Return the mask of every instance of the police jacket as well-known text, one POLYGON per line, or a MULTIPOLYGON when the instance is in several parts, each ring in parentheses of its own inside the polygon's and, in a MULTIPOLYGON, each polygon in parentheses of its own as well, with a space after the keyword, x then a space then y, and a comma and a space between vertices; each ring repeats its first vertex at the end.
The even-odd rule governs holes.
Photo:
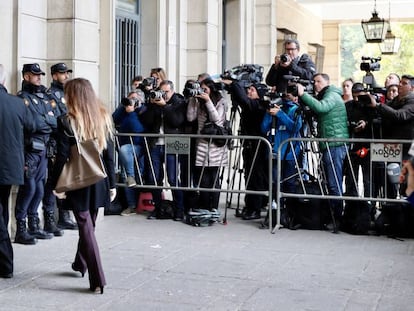
POLYGON ((52 80, 50 88, 46 91, 51 101, 55 101, 56 105, 53 110, 54 110, 55 116, 56 118, 61 115, 64 115, 67 111, 66 105, 64 97, 63 86, 63 84, 58 82, 59 81, 53 81, 52 80))
POLYGON ((187 105, 185 100, 183 96, 177 93, 175 93, 168 102, 167 101, 165 106, 160 106, 154 103, 146 102, 140 113, 140 119, 146 129, 148 133, 160 133, 161 124, 163 126, 165 134, 179 134, 184 133, 184 127, 186 120, 186 115, 187 105))
POLYGON ((0 185, 20 185, 24 183, 24 132, 31 134, 36 130, 34 120, 31 111, 21 98, 8 94, 6 88, 2 85, 0 85, 0 123, 1 127, 0 132, 0 185))
MULTIPOLYGON (((126 112, 124 105, 119 105, 117 109, 113 112, 112 116, 114 121, 115 126, 119 133, 144 133, 144 127, 139 118, 139 112, 141 108, 139 108, 132 112, 126 112)), ((130 137, 126 136, 119 136, 119 143, 121 146, 127 144, 131 144, 130 137)), ((132 138, 133 144, 137 145, 141 145, 143 142, 143 137, 139 136, 133 136, 132 138)))
MULTIPOLYGON (((378 105, 378 111, 382 117, 382 131, 384 139, 407 139, 411 140, 414 139, 414 91, 399 100, 398 96, 386 105, 378 105)), ((410 144, 404 144, 403 151, 403 156, 407 157, 410 144)))
POLYGON ((311 81, 316 71, 315 66, 309 55, 303 54, 300 58, 298 57, 294 59, 288 67, 283 67, 278 64, 278 65, 273 64, 269 70, 265 80, 267 85, 271 86, 275 86, 277 92, 285 93, 289 81, 283 78, 284 75, 289 75, 298 76, 302 79, 311 81))
POLYGON ((261 105, 259 99, 251 99, 247 96, 246 91, 240 83, 234 82, 229 85, 227 90, 231 94, 232 104, 233 105, 232 109, 237 109, 237 105, 241 107, 241 121, 240 119, 241 127, 241 135, 258 136, 263 136, 260 126, 261 123, 265 114, 265 109, 261 105))
MULTIPOLYGON (((333 86, 326 86, 318 95, 316 99, 306 92, 300 98, 304 104, 310 107, 310 109, 316 113, 318 118, 318 132, 321 138, 349 138, 348 127, 347 114, 345 106, 341 96, 341 90, 333 86)), ((329 142, 329 146, 338 146, 343 144, 343 142, 329 142)), ((320 143, 321 150, 326 149, 326 143, 320 143)))
POLYGON ((46 93, 46 88, 43 86, 38 86, 22 81, 22 90, 17 94, 24 99, 32 113, 36 124, 36 131, 33 133, 25 137, 26 151, 33 151, 29 149, 33 146, 33 141, 46 144, 52 131, 57 128, 57 120, 53 112, 53 108, 46 93))

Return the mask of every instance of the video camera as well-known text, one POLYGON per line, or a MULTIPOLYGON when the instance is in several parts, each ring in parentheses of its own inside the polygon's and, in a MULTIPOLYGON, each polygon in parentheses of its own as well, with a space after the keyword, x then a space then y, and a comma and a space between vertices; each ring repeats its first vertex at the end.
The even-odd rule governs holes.
POLYGON ((360 70, 368 72, 375 71, 379 71, 380 69, 380 65, 381 57, 375 57, 377 58, 362 56, 361 59, 362 61, 360 65, 360 70))
POLYGON ((201 87, 199 82, 193 81, 195 82, 191 82, 187 83, 184 89, 183 93, 184 97, 188 98, 190 97, 194 97, 198 95, 200 95, 204 93, 204 91, 201 87))
POLYGON ((297 85, 295 84, 299 83, 304 86, 306 92, 310 94, 314 94, 313 81, 301 79, 299 76, 288 75, 284 75, 283 78, 288 81, 288 83, 286 93, 290 93, 294 96, 298 96, 298 92, 297 85))
POLYGON ((283 98, 283 94, 281 93, 271 92, 267 92, 264 96, 262 100, 260 100, 260 104, 267 110, 273 108, 277 106, 282 107, 283 98))
MULTIPOLYGON (((362 63, 361 61, 360 67, 361 71, 365 71, 366 73, 364 77, 362 82, 367 86, 364 91, 368 92, 374 96, 376 101, 381 103, 385 102, 386 88, 378 87, 373 74, 372 71, 380 71, 380 65, 381 57, 371 57, 361 56, 362 63)), ((370 102, 370 98, 366 95, 362 95, 362 101, 358 95, 358 98, 362 104, 370 102)))
POLYGON ((260 83, 263 78, 263 70, 264 72, 263 66, 256 64, 243 64, 245 65, 240 65, 224 71, 224 73, 220 75, 221 78, 241 82, 243 87, 247 87, 253 83, 260 83))

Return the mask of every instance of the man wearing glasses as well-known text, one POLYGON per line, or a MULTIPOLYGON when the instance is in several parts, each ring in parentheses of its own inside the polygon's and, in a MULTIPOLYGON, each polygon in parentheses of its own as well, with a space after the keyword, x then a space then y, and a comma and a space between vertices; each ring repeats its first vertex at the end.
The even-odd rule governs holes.
POLYGON ((308 54, 304 54, 299 58, 300 44, 295 38, 284 41, 285 53, 281 55, 276 55, 274 61, 266 77, 266 84, 272 87, 272 92, 285 93, 288 83, 288 79, 284 79, 284 75, 297 76, 301 79, 311 81, 314 74, 316 74, 315 65, 308 54))

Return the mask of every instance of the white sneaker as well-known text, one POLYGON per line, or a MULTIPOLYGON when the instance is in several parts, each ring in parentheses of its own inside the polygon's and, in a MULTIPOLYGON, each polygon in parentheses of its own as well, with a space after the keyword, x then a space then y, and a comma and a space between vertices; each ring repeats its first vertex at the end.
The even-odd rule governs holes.
POLYGON ((136 182, 134 177, 132 176, 128 176, 126 182, 128 187, 132 187, 136 186, 136 182))
POLYGON ((129 207, 127 208, 121 212, 121 215, 124 216, 128 216, 136 214, 136 212, 134 208, 129 207))

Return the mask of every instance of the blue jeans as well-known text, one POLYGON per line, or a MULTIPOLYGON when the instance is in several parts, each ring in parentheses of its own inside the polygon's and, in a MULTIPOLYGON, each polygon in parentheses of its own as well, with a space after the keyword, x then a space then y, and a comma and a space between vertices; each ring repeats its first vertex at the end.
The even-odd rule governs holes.
MULTIPOLYGON (((143 153, 143 149, 141 145, 124 144, 120 147, 119 152, 120 161, 125 170, 127 176, 131 176, 136 179, 137 183, 141 183, 143 180, 144 169, 145 161, 143 153), (137 179, 135 174, 136 170, 141 178, 142 179, 137 179)), ((135 188, 128 188, 128 186, 125 190, 125 194, 128 207, 136 207, 137 203, 137 192, 135 188)))
MULTIPOLYGON (((180 186, 180 182, 178 178, 179 166, 177 155, 173 154, 167 154, 165 157, 165 149, 164 145, 156 145, 150 149, 150 158, 146 167, 147 171, 148 184, 156 185, 155 184, 159 186, 163 185, 164 173, 163 165, 166 159, 166 170, 168 182, 171 187, 180 186)), ((178 213, 183 213, 184 209, 183 202, 183 194, 182 190, 172 190, 172 195, 176 205, 178 213)), ((156 211, 160 207, 162 196, 161 197, 162 191, 158 189, 153 189, 152 193, 156 211)))
POLYGON ((133 176, 135 179, 135 160, 136 158, 139 168, 137 168, 141 176, 142 176, 144 169, 144 159, 142 151, 142 146, 139 145, 125 144, 120 147, 119 154, 120 160, 126 172, 127 176, 133 176))
MULTIPOLYGON (((330 147, 323 151, 322 158, 325 173, 327 180, 328 190, 330 195, 341 196, 343 192, 342 186, 343 178, 343 165, 346 154, 347 148, 345 145, 340 145, 342 146, 330 147)), ((343 208, 342 200, 331 200, 332 208, 333 206, 334 216, 338 219, 342 216, 343 208)))

